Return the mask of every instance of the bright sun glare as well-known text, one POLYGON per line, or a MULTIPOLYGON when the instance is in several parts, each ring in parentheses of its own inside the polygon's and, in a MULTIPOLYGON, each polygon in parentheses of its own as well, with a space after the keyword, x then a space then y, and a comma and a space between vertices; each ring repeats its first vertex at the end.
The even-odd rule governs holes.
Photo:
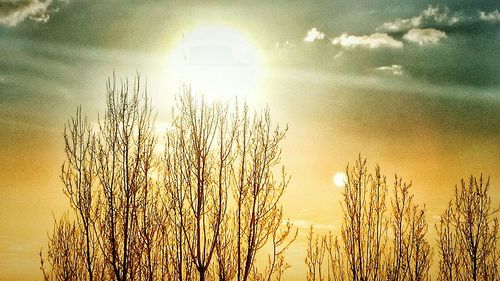
POLYGON ((345 173, 343 172, 339 172, 335 174, 333 178, 333 181, 336 187, 341 188, 345 187, 345 182, 347 179, 347 177, 345 173))
POLYGON ((171 73, 175 74, 182 82, 190 82, 194 92, 201 93, 210 97, 228 97, 241 96, 245 97, 257 90, 261 68, 261 60, 256 48, 248 41, 242 33, 228 27, 220 26, 208 26, 198 28, 185 35, 174 50, 171 61, 171 73))

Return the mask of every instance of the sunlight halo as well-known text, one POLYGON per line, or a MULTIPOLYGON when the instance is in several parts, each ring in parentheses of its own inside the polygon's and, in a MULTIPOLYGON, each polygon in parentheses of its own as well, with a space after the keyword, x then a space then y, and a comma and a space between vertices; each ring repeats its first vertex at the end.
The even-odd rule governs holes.
POLYGON ((345 182, 347 181, 347 177, 345 173, 343 172, 338 172, 334 175, 333 180, 333 182, 337 188, 341 188, 345 187, 345 182))
POLYGON ((257 49, 241 32, 226 26, 201 26, 184 35, 172 53, 170 61, 170 72, 180 83, 190 83, 195 93, 204 95, 211 98, 218 97, 239 97, 246 98, 257 90, 262 70, 262 59, 257 49))

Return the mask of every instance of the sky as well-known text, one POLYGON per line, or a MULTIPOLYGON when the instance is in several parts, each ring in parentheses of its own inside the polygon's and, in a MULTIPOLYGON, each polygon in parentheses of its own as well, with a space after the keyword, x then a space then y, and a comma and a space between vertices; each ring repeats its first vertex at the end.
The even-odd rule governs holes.
POLYGON ((482 173, 491 176, 491 194, 496 203, 500 201, 500 24, 500 4, 496 0, 452 1, 368 0, 306 1, 152 1, 0 0, 0 280, 40 280, 38 251, 45 246, 53 223, 68 207, 59 176, 64 157, 62 132, 66 121, 80 105, 92 121, 103 110, 106 79, 115 73, 116 77, 133 79, 137 72, 147 81, 149 93, 158 112, 158 123, 168 124, 175 96, 178 92, 180 65, 171 62, 179 50, 199 39, 212 44, 220 72, 207 72, 214 63, 204 50, 191 49, 198 75, 213 84, 204 90, 220 89, 226 95, 241 94, 257 109, 269 105, 275 122, 288 125, 289 131, 283 145, 283 162, 292 178, 283 201, 286 214, 300 230, 299 239, 290 250, 289 261, 293 266, 287 274, 290 281, 304 279, 305 236, 310 223, 323 230, 338 230, 342 215, 339 206, 342 190, 333 184, 332 177, 361 154, 372 168, 377 162, 390 180, 395 173, 414 183, 412 188, 417 203, 426 205, 430 232, 451 197, 454 185, 462 178, 482 173), (227 46, 254 58, 240 63, 237 55, 226 60, 225 50, 227 46), (228 78, 219 83, 212 82, 222 77, 228 78))

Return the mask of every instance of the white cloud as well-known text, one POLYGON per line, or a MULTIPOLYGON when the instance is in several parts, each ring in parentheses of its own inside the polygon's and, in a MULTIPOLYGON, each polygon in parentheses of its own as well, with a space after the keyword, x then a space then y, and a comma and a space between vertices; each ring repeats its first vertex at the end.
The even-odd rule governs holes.
POLYGON ((485 11, 480 11, 479 14, 480 19, 484 21, 495 22, 500 22, 500 12, 497 10, 496 10, 489 13, 483 12, 485 11))
POLYGON ((9 0, 5 1, 0 1, 0 24, 7 26, 14 26, 28 19, 38 22, 47 22, 49 18, 48 8, 51 4, 53 0, 9 0))
POLYGON ((307 32, 306 38, 305 36, 304 41, 308 42, 312 42, 316 40, 320 40, 324 39, 325 35, 325 34, 321 32, 316 28, 315 27, 311 29, 307 32))
POLYGON ((431 28, 423 29, 415 28, 410 30, 402 37, 407 41, 416 43, 420 45, 436 44, 442 39, 447 38, 447 36, 445 32, 435 29, 431 28))
POLYGON ((429 5, 427 9, 423 11, 422 11, 421 15, 426 19, 430 21, 434 21, 436 23, 451 25, 455 24, 459 21, 459 17, 458 14, 456 14, 450 15, 449 9, 446 6, 443 10, 438 6, 435 7, 431 5, 429 5))
POLYGON ((389 72, 395 75, 402 75, 403 73, 403 69, 401 65, 394 64, 390 66, 383 66, 376 68, 376 70, 385 72, 389 72))
POLYGON ((443 8, 436 6, 429 5, 426 9, 422 11, 416 16, 410 18, 402 19, 399 18, 391 22, 387 22, 383 24, 376 29, 379 31, 387 31, 391 32, 406 31, 411 29, 420 27, 424 25, 436 25, 436 24, 449 26, 453 25, 457 23, 462 19, 459 13, 451 13, 447 7, 443 8))
POLYGON ((385 33, 376 33, 369 35, 362 36, 348 35, 347 33, 343 33, 339 37, 332 39, 332 45, 338 45, 350 49, 358 47, 363 47, 372 49, 381 47, 400 48, 404 45, 402 42, 395 39, 389 35, 385 33))
POLYGON ((422 16, 418 16, 416 17, 405 19, 399 19, 399 18, 392 22, 387 22, 385 23, 381 26, 376 29, 378 30, 389 31, 394 32, 402 30, 405 30, 413 28, 420 26, 422 20, 422 16))

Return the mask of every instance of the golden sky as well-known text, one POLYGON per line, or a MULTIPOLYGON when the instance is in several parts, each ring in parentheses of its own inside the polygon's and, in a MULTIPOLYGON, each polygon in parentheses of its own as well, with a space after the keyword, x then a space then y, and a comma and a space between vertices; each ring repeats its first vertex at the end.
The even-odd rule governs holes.
POLYGON ((65 121, 73 115, 79 104, 93 122, 103 110, 106 78, 115 72, 117 76, 132 79, 138 71, 148 82, 148 89, 157 110, 160 127, 168 126, 171 110, 180 80, 188 76, 193 79, 197 89, 210 95, 247 99, 254 110, 269 105, 275 123, 288 124, 289 130, 283 145, 283 162, 292 178, 283 202, 286 214, 300 230, 299 237, 287 256, 292 266, 286 280, 302 280, 304 276, 305 237, 308 225, 315 224, 319 230, 334 230, 340 226, 342 216, 339 203, 342 190, 333 184, 332 178, 361 153, 373 168, 377 162, 390 181, 395 173, 412 182, 416 202, 427 206, 431 241, 434 224, 450 199, 454 185, 462 178, 481 173, 492 176, 491 194, 495 202, 500 202, 500 59, 498 52, 500 33, 499 7, 495 1, 445 1, 437 5, 432 1, 315 1, 314 6, 307 1, 261 1, 257 3, 194 2, 158 1, 65 1, 12 0, 12 5, 0 5, 0 280, 27 280, 40 279, 38 251, 46 245, 54 215, 57 219, 69 207, 59 179, 60 167, 64 159, 62 134, 65 121), (189 53, 189 63, 176 60, 186 49, 189 53))

